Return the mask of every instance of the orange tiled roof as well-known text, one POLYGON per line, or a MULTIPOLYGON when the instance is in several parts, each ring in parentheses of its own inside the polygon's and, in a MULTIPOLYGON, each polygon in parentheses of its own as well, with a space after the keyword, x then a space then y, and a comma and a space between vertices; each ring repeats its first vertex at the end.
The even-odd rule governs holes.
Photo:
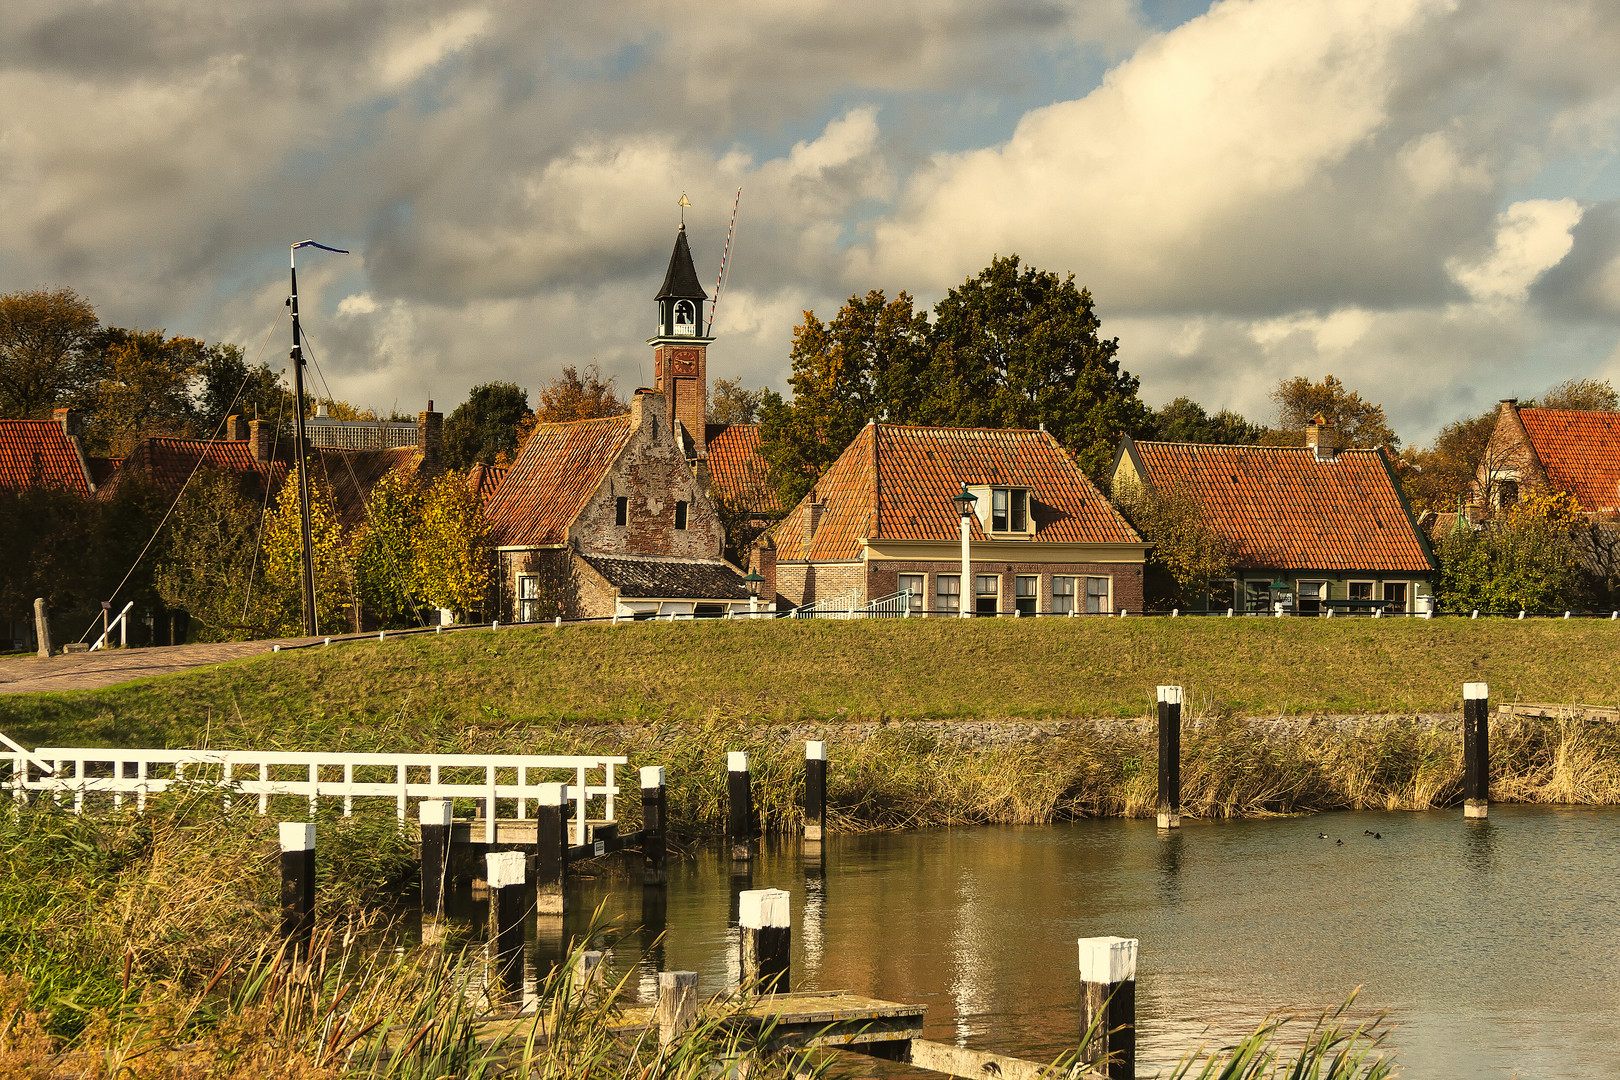
POLYGON ((424 458, 415 446, 383 449, 345 450, 326 448, 310 448, 312 476, 317 473, 325 478, 332 492, 334 508, 340 522, 346 527, 353 528, 366 523, 366 501, 375 486, 389 474, 402 472, 408 474, 417 472, 424 458))
MULTIPOLYGON (((1031 489, 1036 530, 1032 542, 1139 543, 1139 538, 1050 435, 1040 431, 868 424, 820 480, 812 494, 795 507, 774 534, 779 560, 831 561, 859 558, 861 537, 876 540, 953 540, 960 536, 959 513, 951 500, 964 485, 1016 485, 1031 489), (803 524, 811 502, 819 498, 826 505, 807 551, 803 543, 803 524)), ((971 526, 973 539, 988 539, 975 518, 971 526)))
POLYGON ((709 475, 715 490, 723 497, 740 500, 756 511, 775 513, 780 510, 780 499, 767 481, 768 467, 759 452, 761 441, 759 424, 734 423, 725 425, 711 424, 706 427, 705 437, 709 475))
POLYGON ((1518 414, 1553 488, 1571 493, 1585 510, 1591 512, 1611 510, 1620 506, 1620 413, 1519 408, 1518 414))
POLYGON ((1237 566, 1257 568, 1364 571, 1431 572, 1435 567, 1400 498, 1394 481, 1380 450, 1342 450, 1333 461, 1318 461, 1312 448, 1241 446, 1154 442, 1127 442, 1154 488, 1181 486, 1198 501, 1210 526, 1231 544, 1237 566))
POLYGON ((467 473, 466 482, 469 490, 476 498, 480 506, 487 506, 500 486, 509 470, 508 466, 489 465, 479 462, 473 464, 467 473))
POLYGON ((0 489, 21 490, 37 486, 57 486, 88 496, 90 492, 89 482, 79 452, 67 435, 61 423, 54 420, 0 420, 0 489))
POLYGON ((627 441, 631 430, 631 416, 627 415, 565 423, 537 424, 484 512, 491 529, 491 540, 496 546, 520 547, 562 544, 569 527, 600 484, 605 473, 627 441))

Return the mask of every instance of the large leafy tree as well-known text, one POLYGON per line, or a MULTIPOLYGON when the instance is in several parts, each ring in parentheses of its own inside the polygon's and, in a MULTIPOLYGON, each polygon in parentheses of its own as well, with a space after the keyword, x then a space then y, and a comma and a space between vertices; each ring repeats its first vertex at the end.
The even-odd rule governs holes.
MULTIPOLYGON (((228 343, 207 345, 201 356, 196 370, 195 410, 201 430, 209 435, 218 430, 221 421, 229 414, 269 420, 289 419, 293 416, 292 395, 283 383, 281 374, 265 363, 248 365, 239 347, 228 343)), ((306 411, 313 406, 314 399, 306 393, 306 411)))
POLYGON ((10 418, 43 418, 58 406, 84 407, 99 377, 99 321, 91 304, 71 289, 16 292, 0 296, 0 415, 10 418))
POLYGON ((1475 417, 1454 421, 1441 429, 1431 446, 1424 448, 1408 447, 1401 455, 1399 462, 1402 487, 1409 501, 1420 511, 1450 512, 1457 509, 1459 502, 1469 500, 1479 466, 1484 459, 1497 422, 1498 411, 1493 409, 1475 417))
POLYGON ((541 389, 534 419, 540 422, 564 422, 620 415, 629 411, 629 406, 617 396, 614 378, 604 377, 597 364, 591 363, 582 373, 573 365, 566 366, 541 389))
POLYGON ((708 422, 715 424, 745 424, 757 422, 766 391, 760 388, 750 389, 743 386, 740 378, 716 379, 710 390, 706 413, 708 422))
POLYGON ((141 437, 149 435, 189 436, 196 433, 198 417, 191 391, 210 349, 202 340, 185 337, 165 338, 163 330, 146 331, 109 328, 105 333, 101 378, 96 387, 96 405, 87 431, 94 446, 110 450, 115 455, 126 454, 141 437))
POLYGON ((1249 422, 1241 415, 1231 410, 1222 410, 1212 415, 1190 398, 1182 396, 1153 411, 1144 428, 1143 436, 1157 440, 1187 443, 1246 445, 1258 442, 1263 432, 1263 427, 1249 422))
POLYGON ((1401 441, 1389 424, 1382 406, 1364 399, 1333 375, 1327 375, 1318 383, 1303 376, 1282 380, 1270 395, 1278 410, 1276 431, 1268 433, 1268 441, 1281 445, 1303 445, 1305 428, 1318 414, 1324 418, 1326 427, 1339 435, 1341 446, 1352 448, 1400 447, 1401 441))
MULTIPOLYGON (((282 485, 265 528, 260 618, 266 629, 275 634, 294 635, 303 634, 302 551, 297 470, 293 471, 282 485)), ((353 608, 355 579, 351 544, 340 524, 329 484, 317 473, 310 473, 310 512, 318 626, 324 631, 339 628, 345 608, 353 608)))
POLYGON ((446 473, 433 482, 421 495, 413 555, 413 575, 423 603, 461 613, 481 608, 493 577, 493 554, 487 541, 487 526, 475 495, 468 488, 463 475, 446 473))
POLYGON ((1461 519, 1438 546, 1437 554, 1441 572, 1436 590, 1443 610, 1450 612, 1485 611, 1511 612, 1519 610, 1553 612, 1574 606, 1581 584, 1581 553, 1579 533, 1584 522, 1574 499, 1566 493, 1534 494, 1476 530, 1461 519))
POLYGON ((155 568, 156 588, 166 606, 186 610, 199 641, 224 641, 263 635, 267 630, 252 603, 257 575, 262 506, 238 475, 203 467, 194 476, 173 508, 162 539, 162 551, 155 568))
POLYGON ((465 469, 476 463, 493 464, 516 455, 519 427, 532 418, 527 392, 513 383, 498 381, 473 386, 466 401, 456 407, 445 421, 443 431, 443 449, 446 466, 452 469, 465 469))
POLYGON ((1160 490, 1130 478, 1122 478, 1112 490, 1115 505, 1147 544, 1151 544, 1145 581, 1150 606, 1187 609, 1198 605, 1201 597, 1208 594, 1211 581, 1231 575, 1233 558, 1229 544, 1205 521, 1199 501, 1181 486, 1160 490))
POLYGON ((1620 411, 1620 395, 1608 380, 1570 379, 1548 390, 1538 401, 1530 403, 1527 407, 1539 407, 1549 409, 1579 411, 1620 411))

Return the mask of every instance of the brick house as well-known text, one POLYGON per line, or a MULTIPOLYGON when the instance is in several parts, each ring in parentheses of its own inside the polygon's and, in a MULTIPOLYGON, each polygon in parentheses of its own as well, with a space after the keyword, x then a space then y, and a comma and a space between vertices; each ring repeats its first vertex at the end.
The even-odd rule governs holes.
POLYGON ((953 499, 964 487, 977 498, 970 531, 972 581, 966 583, 971 610, 982 615, 1028 615, 1141 611, 1145 545, 1052 437, 1044 431, 904 426, 870 422, 807 495, 755 549, 766 590, 796 606, 856 607, 903 592, 915 614, 959 615, 963 596, 959 512, 953 499))
POLYGON ((1308 426, 1306 447, 1240 446, 1122 440, 1110 471, 1114 486, 1143 481, 1158 491, 1183 490, 1197 502, 1206 523, 1226 541, 1233 555, 1234 577, 1214 582, 1195 609, 1270 614, 1278 608, 1302 615, 1320 615, 1331 606, 1342 612, 1419 612, 1430 595, 1438 568, 1426 537, 1417 527, 1383 450, 1333 449, 1319 425, 1308 426))
MULTIPOLYGON (((79 414, 66 409, 56 409, 52 420, 0 420, 0 491, 20 492, 41 488, 55 488, 85 498, 91 498, 98 488, 97 471, 83 450, 79 414)), ((0 613, 0 638, 10 649, 33 649, 36 645, 32 610, 0 613)), ((109 470, 101 470, 103 478, 109 470)))
POLYGON ((1620 413, 1519 407, 1515 398, 1500 401, 1497 421, 1476 474, 1472 502, 1476 514, 1512 506, 1531 493, 1569 492, 1588 516, 1605 519, 1620 514, 1620 413))

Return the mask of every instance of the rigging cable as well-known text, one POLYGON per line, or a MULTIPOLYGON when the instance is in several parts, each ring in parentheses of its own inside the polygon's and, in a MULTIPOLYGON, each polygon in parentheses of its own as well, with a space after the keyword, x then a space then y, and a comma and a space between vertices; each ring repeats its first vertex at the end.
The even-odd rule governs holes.
POLYGON ((740 204, 741 186, 738 187, 734 203, 734 207, 722 255, 721 263, 716 283, 714 300, 711 304, 709 321, 704 336, 710 336, 721 293, 728 271, 728 262, 738 210, 740 204))

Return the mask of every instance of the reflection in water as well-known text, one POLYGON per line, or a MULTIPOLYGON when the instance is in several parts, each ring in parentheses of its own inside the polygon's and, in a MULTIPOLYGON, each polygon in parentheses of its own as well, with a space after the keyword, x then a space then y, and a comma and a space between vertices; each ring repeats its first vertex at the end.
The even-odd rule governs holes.
MULTIPOLYGON (((671 863, 666 899, 647 896, 637 874, 571 880, 567 933, 582 935, 598 902, 629 932, 607 959, 613 980, 630 971, 694 970, 706 995, 736 984, 736 894, 754 885, 791 891, 796 981, 804 990, 837 989, 926 1005, 925 1036, 946 1041, 963 1036, 976 1048, 1048 1060, 1074 1044, 1078 1027, 1075 938, 1113 933, 1141 939, 1138 1003, 1140 1075, 1165 1072, 1190 1046, 1227 1043, 1277 1008, 1311 1011, 1338 1004, 1359 984, 1356 1017, 1389 1008, 1398 1024, 1390 1043, 1413 1079, 1610 1076, 1620 1047, 1620 927, 1610 914, 1620 902, 1620 810, 1498 807, 1485 822, 1464 822, 1454 810, 1424 814, 1368 813, 1217 823, 1188 820, 1177 836, 1160 837, 1152 822, 1098 820, 1053 826, 830 837, 810 859, 798 841, 763 848, 747 873, 733 877, 729 852, 704 851, 671 863), (1551 947, 1560 949, 1558 965, 1533 963, 1551 947), (1345 841, 1341 846, 1316 839, 1323 829, 1345 841), (668 927, 662 942, 649 928, 668 927)), ((543 972, 564 947, 564 919, 536 927, 535 962, 543 972)), ((445 938, 479 932, 463 891, 451 906, 445 938)))
POLYGON ((642 890, 641 919, 639 932, 640 956, 636 966, 636 982, 639 1001, 650 1003, 657 1000, 657 974, 666 969, 664 936, 667 924, 667 887, 644 885, 642 890))

